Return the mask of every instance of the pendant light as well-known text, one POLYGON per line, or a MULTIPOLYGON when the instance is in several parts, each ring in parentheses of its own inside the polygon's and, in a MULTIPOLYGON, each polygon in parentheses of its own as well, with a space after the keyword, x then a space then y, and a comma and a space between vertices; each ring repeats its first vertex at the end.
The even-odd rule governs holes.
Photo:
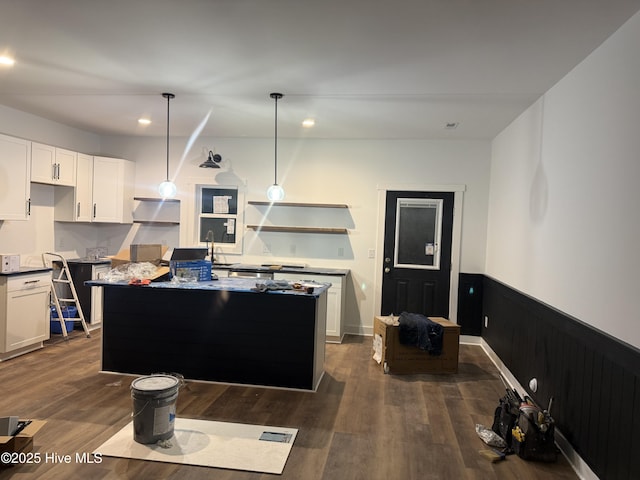
POLYGON ((166 171, 166 180, 160 184, 158 189, 160 194, 163 199, 172 198, 176 195, 177 191, 177 187, 169 178, 169 120, 170 116, 169 105, 171 99, 175 98, 175 95, 171 93, 162 93, 162 96, 167 99, 167 148, 166 171))
POLYGON ((274 184, 269 187, 267 191, 267 197, 271 202, 275 202, 283 200, 285 195, 284 189, 277 183, 277 113, 277 103, 279 99, 283 98, 283 93, 271 93, 270 97, 274 99, 275 105, 275 121, 274 144, 275 148, 274 165, 274 184))

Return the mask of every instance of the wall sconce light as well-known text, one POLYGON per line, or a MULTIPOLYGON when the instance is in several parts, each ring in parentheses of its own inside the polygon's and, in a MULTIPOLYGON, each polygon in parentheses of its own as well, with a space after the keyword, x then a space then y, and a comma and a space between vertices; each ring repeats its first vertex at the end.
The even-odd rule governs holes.
POLYGON ((215 154, 210 150, 208 154, 208 158, 204 162, 199 165, 200 168, 221 168, 220 163, 222 162, 222 158, 220 154, 215 154))

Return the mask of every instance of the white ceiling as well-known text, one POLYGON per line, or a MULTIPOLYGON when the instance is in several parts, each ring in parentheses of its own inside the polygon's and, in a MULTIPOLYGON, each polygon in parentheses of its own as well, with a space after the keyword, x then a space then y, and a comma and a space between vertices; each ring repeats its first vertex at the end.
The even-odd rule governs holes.
POLYGON ((202 128, 201 135, 217 137, 272 137, 274 133, 274 106, 269 92, 282 92, 286 96, 278 102, 279 136, 326 138, 492 138, 640 9, 640 0, 324 0, 312 2, 304 0, 0 0, 0 54, 11 53, 17 61, 12 68, 0 68, 0 104, 99 134, 166 135, 167 102, 160 94, 166 91, 177 95, 171 102, 170 135, 188 136, 202 128), (307 116, 316 117, 316 127, 303 131, 300 122, 307 116), (154 122, 144 129, 136 123, 145 114, 154 122), (460 122, 456 130, 444 129, 447 122, 460 122))

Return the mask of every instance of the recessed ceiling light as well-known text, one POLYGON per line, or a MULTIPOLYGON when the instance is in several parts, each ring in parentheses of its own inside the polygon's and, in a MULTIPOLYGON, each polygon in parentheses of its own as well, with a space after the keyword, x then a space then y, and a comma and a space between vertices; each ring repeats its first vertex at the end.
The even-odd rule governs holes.
POLYGON ((0 56, 0 65, 8 66, 12 66, 15 64, 15 60, 13 58, 6 56, 0 56))
POLYGON ((302 126, 306 128, 310 128, 314 126, 315 124, 315 120, 311 118, 308 118, 304 120, 303 119, 302 126))
POLYGON ((458 127, 459 123, 460 122, 447 122, 444 128, 447 129, 455 129, 458 127))
POLYGON ((152 123, 150 119, 144 118, 139 118, 138 121, 139 124, 144 125, 148 125, 152 123))

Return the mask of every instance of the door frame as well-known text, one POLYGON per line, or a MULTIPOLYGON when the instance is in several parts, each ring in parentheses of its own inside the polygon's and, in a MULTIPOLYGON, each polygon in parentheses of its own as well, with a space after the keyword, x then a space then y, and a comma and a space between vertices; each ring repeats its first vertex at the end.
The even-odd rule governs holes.
POLYGON ((386 199, 387 191, 432 192, 454 192, 454 203, 451 260, 449 305, 449 320, 457 324, 458 290, 460 267, 462 220, 462 207, 466 186, 458 184, 448 185, 382 184, 377 186, 378 194, 378 212, 375 255, 374 256, 374 315, 381 315, 382 293, 382 258, 384 254, 384 236, 386 199))

